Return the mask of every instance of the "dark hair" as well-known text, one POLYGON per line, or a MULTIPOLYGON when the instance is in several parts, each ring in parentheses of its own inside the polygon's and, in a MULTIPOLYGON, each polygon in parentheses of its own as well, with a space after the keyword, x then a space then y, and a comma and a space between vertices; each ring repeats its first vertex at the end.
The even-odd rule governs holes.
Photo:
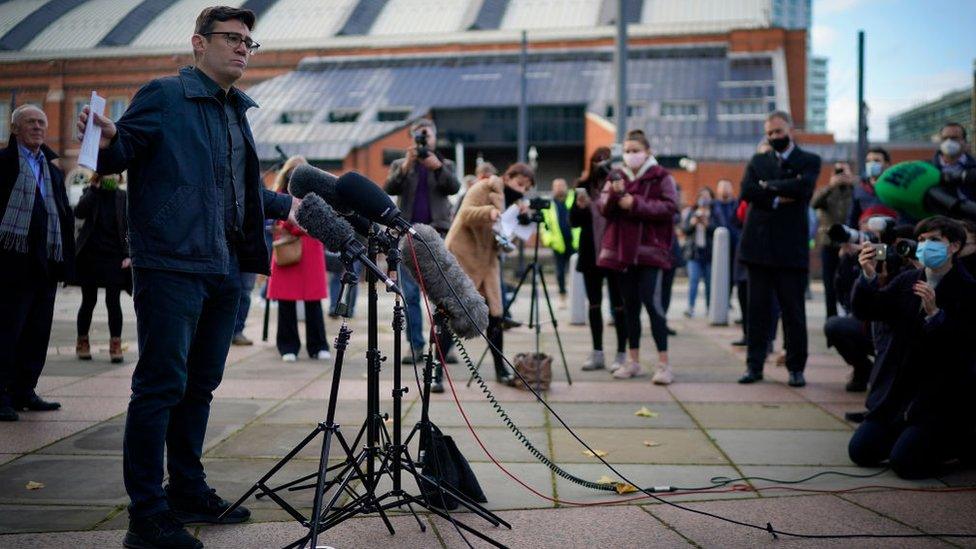
POLYGON ((950 127, 958 127, 962 132, 963 140, 968 140, 967 136, 967 132, 965 128, 961 123, 953 121, 945 123, 940 129, 940 135, 945 128, 950 127))
POLYGON ((611 155, 611 151, 609 147, 601 146, 594 150, 589 159, 589 162, 579 178, 575 182, 574 187, 579 188, 583 188, 590 192, 597 190, 598 186, 602 185, 603 181, 600 175, 600 170, 593 168, 597 165, 609 159, 611 155))
POLYGON ((894 227, 892 231, 896 239, 914 239, 914 231, 915 227, 910 224, 899 224, 894 227))
POLYGON ((958 220, 958 221, 963 227, 966 232, 972 234, 976 235, 976 222, 968 219, 958 220))
POLYGON ((792 127, 793 123, 792 119, 789 113, 785 111, 781 110, 774 110, 767 115, 765 119, 767 122, 773 119, 778 118, 782 120, 792 127))
POLYGON ((962 223, 945 216, 937 215, 925 219, 919 222, 915 227, 914 235, 916 239, 922 234, 928 232, 937 231, 951 243, 958 243, 964 246, 966 239, 966 235, 962 223))
POLYGON ((506 181, 514 177, 520 176, 524 176, 528 178, 532 186, 535 186, 534 173, 532 167, 525 163, 518 162, 511 165, 504 173, 503 177, 506 181))
POLYGON ((435 134, 437 130, 435 123, 431 119, 425 118, 421 118, 412 123, 410 127, 410 132, 413 133, 417 131, 422 128, 430 128, 435 134))
POLYGON ((891 163, 891 157, 889 152, 885 149, 881 147, 872 147, 867 150, 867 153, 874 153, 881 154, 883 157, 885 162, 889 164, 891 163))
POLYGON ((646 149, 650 150, 650 144, 645 134, 642 130, 638 129, 629 130, 626 135, 625 140, 634 141, 640 142, 646 149))
POLYGON ((216 22, 223 22, 233 20, 237 20, 243 23, 249 30, 253 30, 255 22, 255 16, 254 12, 248 9, 235 8, 227 6, 214 6, 203 9, 197 18, 194 33, 202 35, 212 32, 216 22))

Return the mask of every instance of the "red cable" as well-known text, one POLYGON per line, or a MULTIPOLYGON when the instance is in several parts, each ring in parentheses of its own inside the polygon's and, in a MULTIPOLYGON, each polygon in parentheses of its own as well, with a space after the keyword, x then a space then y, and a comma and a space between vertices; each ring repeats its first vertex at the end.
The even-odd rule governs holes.
MULTIPOLYGON (((591 502, 578 502, 550 497, 534 489, 504 467, 486 447, 471 424, 457 393, 439 341, 436 337, 434 343, 450 388, 453 399, 468 429, 482 450, 492 463, 513 480, 538 497, 552 502, 583 507, 609 505, 613 505, 651 498, 652 496, 644 495, 615 500, 591 502)), ((757 488, 746 484, 735 484, 729 489, 708 489, 665 492, 654 495, 660 497, 693 494, 724 493, 743 491, 757 492, 771 490, 781 490, 816 493, 839 494, 869 489, 883 489, 913 492, 969 492, 976 491, 976 487, 917 488, 877 485, 866 485, 843 489, 826 490, 797 488, 778 485, 757 488)), ((423 298, 429 324, 433 327, 434 323, 422 274, 417 270, 417 277, 423 298)), ((414 264, 419 265, 411 236, 408 232, 407 238, 414 264)))

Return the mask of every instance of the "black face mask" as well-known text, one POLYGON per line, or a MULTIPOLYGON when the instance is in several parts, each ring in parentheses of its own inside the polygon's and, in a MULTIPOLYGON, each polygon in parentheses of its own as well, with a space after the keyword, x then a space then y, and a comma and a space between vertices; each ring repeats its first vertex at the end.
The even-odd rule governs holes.
POLYGON ((787 135, 783 137, 768 139, 768 144, 772 147, 774 151, 781 153, 785 151, 789 148, 791 141, 787 135))
POLYGON ((506 185, 504 188, 505 205, 507 207, 521 199, 525 194, 517 191, 506 185))

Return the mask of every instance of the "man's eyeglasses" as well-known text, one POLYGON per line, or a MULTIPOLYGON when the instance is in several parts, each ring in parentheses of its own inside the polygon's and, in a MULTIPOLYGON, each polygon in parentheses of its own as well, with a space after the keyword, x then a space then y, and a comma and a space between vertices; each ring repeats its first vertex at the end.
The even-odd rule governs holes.
POLYGON ((223 35, 226 42, 232 49, 237 49, 243 42, 249 54, 254 54, 260 48, 260 44, 254 41, 249 37, 245 37, 238 33, 232 32, 210 32, 201 34, 204 36, 217 35, 223 35))

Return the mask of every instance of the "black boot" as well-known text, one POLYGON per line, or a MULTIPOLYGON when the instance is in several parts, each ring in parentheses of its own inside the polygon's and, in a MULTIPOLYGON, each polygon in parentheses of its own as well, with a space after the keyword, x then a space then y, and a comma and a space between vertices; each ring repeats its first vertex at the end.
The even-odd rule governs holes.
POLYGON ((494 363, 496 374, 496 381, 509 386, 515 386, 515 379, 504 361, 503 348, 503 319, 499 317, 494 317, 490 316, 488 325, 487 334, 489 341, 494 347, 491 351, 494 363))

